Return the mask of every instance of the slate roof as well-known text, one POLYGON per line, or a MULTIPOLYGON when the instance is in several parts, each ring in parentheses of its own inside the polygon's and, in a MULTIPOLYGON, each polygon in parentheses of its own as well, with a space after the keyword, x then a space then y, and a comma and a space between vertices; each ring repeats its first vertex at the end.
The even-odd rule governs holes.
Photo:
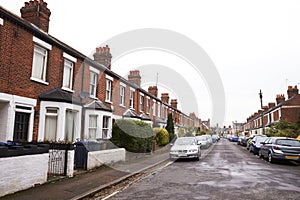
POLYGON ((102 101, 98 100, 95 100, 83 106, 86 107, 84 108, 91 109, 102 110, 112 112, 112 109, 106 106, 102 101))
POLYGON ((73 96, 73 93, 65 91, 60 88, 55 88, 50 90, 49 90, 39 95, 38 98, 43 101, 49 101, 62 102, 76 104, 81 105, 81 103, 79 99, 73 96))
POLYGON ((134 118, 142 119, 140 117, 140 116, 137 115, 133 110, 129 109, 128 109, 123 113, 123 117, 134 118))

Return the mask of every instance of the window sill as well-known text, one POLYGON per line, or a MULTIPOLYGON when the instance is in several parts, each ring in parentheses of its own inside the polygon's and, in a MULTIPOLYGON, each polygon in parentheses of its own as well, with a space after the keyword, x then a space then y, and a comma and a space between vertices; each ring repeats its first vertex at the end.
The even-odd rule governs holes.
POLYGON ((30 80, 40 83, 45 85, 49 85, 49 83, 37 78, 33 77, 31 77, 30 80))
POLYGON ((126 106, 121 104, 118 106, 125 108, 126 108, 126 106))
POLYGON ((71 88, 62 87, 61 89, 65 90, 66 91, 74 93, 74 90, 70 89, 71 88))
POLYGON ((107 100, 104 101, 107 103, 112 104, 112 102, 107 100))

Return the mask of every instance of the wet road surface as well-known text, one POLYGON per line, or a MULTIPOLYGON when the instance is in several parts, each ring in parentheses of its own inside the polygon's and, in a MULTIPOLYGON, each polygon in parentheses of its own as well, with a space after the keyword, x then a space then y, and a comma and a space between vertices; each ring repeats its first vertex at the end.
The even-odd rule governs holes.
POLYGON ((209 153, 198 161, 177 161, 137 182, 133 184, 125 190, 117 193, 108 199, 203 199, 294 199, 300 199, 300 166, 295 164, 288 164, 284 163, 272 164, 251 154, 243 147, 237 145, 222 138, 219 142, 209 149, 209 153))

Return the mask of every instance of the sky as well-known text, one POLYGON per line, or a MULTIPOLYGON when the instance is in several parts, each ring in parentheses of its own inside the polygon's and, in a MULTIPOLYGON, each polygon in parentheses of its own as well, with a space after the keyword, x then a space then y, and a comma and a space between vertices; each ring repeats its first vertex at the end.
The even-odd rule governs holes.
MULTIPOLYGON (((211 60, 218 72, 223 84, 225 96, 224 102, 225 108, 225 119, 219 125, 230 125, 233 121, 245 122, 248 117, 260 108, 259 90, 262 89, 264 106, 269 102, 275 102, 276 94, 286 94, 287 85, 300 85, 300 1, 294 0, 285 1, 273 0, 213 0, 207 1, 191 0, 187 1, 179 0, 153 0, 149 1, 133 0, 90 0, 86 1, 72 0, 45 0, 51 12, 49 34, 55 37, 86 55, 90 56, 97 46, 117 35, 134 30, 150 28, 169 30, 185 36, 195 43, 199 45, 211 60)), ((181 57, 171 53, 152 49, 132 52, 125 55, 114 61, 112 65, 112 70, 125 77, 129 70, 148 65, 160 65, 176 69, 183 74, 184 79, 191 84, 190 80, 194 80, 194 75, 188 62, 182 61, 181 57)), ((211 94, 204 77, 196 83, 197 87, 191 86, 197 98, 198 105, 195 105, 196 114, 203 120, 211 119, 214 107, 211 94)), ((1 6, 20 16, 20 9, 24 4, 25 0, 0 0, 1 6)), ((172 90, 172 85, 163 86, 158 83, 160 92, 168 91, 172 97, 177 98, 182 103, 187 96, 182 97, 172 90)), ((151 76, 154 84, 164 78, 154 72, 150 74, 141 74, 145 77, 151 76)), ((144 83, 145 90, 150 83, 144 83)), ((188 113, 190 109, 182 111, 188 113)), ((112 50, 116 47, 112 46, 112 50)))

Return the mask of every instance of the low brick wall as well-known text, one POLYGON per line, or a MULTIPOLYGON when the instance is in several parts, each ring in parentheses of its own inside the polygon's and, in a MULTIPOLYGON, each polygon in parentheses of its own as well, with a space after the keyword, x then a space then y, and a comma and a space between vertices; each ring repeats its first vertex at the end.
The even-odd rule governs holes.
POLYGON ((89 170, 100 166, 104 164, 108 164, 120 162, 125 162, 125 149, 123 148, 117 148, 119 149, 115 149, 96 151, 88 152, 87 165, 87 170, 89 170))
POLYGON ((44 184, 47 180, 49 153, 44 153, 42 154, 29 155, 10 157, 0 158, 0 169, 1 173, 0 182, 0 196, 2 196, 22 190, 32 187, 37 184, 44 184))

